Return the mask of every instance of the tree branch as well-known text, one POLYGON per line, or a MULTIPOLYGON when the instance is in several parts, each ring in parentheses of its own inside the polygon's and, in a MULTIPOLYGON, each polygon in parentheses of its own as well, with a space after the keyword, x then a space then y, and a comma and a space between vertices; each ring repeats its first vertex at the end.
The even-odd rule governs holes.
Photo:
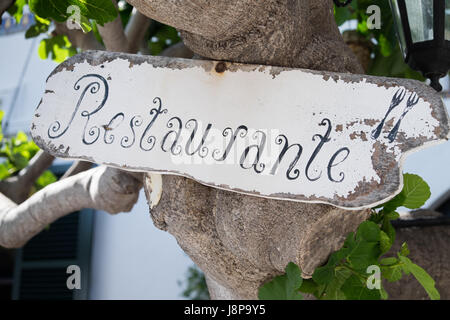
MULTIPOLYGON (((119 14, 116 19, 111 22, 105 24, 103 27, 99 25, 99 32, 108 51, 135 53, 139 50, 142 40, 146 33, 151 21, 148 17, 137 11, 135 11, 132 15, 125 31, 124 30, 120 16, 119 14)), ((117 8, 117 3, 115 0, 114 3, 117 8)))
MULTIPOLYGON (((118 16, 112 21, 104 24, 104 26, 98 25, 98 29, 103 41, 107 51, 122 52, 126 52, 130 53, 128 50, 129 45, 128 40, 125 34, 120 15, 119 13, 118 16)), ((117 9, 117 0, 112 0, 117 9)))
POLYGON ((141 47, 141 43, 146 34, 152 20, 150 19, 138 11, 134 9, 131 17, 126 27, 125 32, 128 42, 128 47, 127 52, 133 53, 137 53, 141 47))
POLYGON ((142 186, 142 180, 138 180, 142 175, 123 171, 115 168, 100 166, 52 184, 41 190, 21 204, 17 205, 2 194, 0 194, 0 245, 9 248, 15 248, 23 246, 27 241, 42 230, 49 224, 61 217, 84 208, 91 208, 106 211, 110 213, 129 212, 138 199, 139 191, 142 186))
POLYGON ((194 54, 190 49, 185 46, 183 42, 179 42, 162 51, 160 55, 162 56, 171 57, 184 58, 191 59, 194 55, 194 54))
POLYGON ((64 174, 60 179, 61 180, 85 171, 89 170, 92 166, 93 164, 89 162, 85 161, 75 161, 71 166, 64 174))
POLYGON ((27 199, 34 183, 42 174, 46 170, 51 166, 55 158, 41 149, 30 161, 27 167, 21 170, 17 175, 4 180, 0 181, 0 193, 2 193, 16 203, 20 203, 27 199))

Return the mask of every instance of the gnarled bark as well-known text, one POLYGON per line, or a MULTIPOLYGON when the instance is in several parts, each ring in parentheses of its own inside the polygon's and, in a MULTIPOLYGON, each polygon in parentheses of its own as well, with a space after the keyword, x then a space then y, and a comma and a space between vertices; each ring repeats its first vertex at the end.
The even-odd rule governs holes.
POLYGON ((141 174, 130 173, 113 168, 101 166, 78 174, 54 183, 41 190, 19 205, 16 204, 0 193, 0 246, 11 248, 21 247, 30 239, 55 220, 72 212, 87 208, 91 208, 106 211, 110 213, 117 213, 130 211, 138 199, 140 189, 142 185, 140 180, 141 174))
POLYGON ((4 180, 0 181, 0 193, 1 193, 16 203, 20 203, 27 199, 29 195, 34 183, 43 172, 51 166, 55 158, 51 155, 41 150, 30 160, 28 166, 24 168, 15 176, 10 177, 4 180))
MULTIPOLYGON (((360 223, 368 218, 369 211, 347 211, 327 205, 305 204, 289 201, 273 200, 243 195, 204 186, 190 179, 163 175, 162 194, 158 205, 151 210, 151 215, 156 226, 174 235, 181 247, 206 274, 209 283, 216 283, 223 288, 217 291, 213 288, 211 294, 216 298, 257 299, 257 288, 264 282, 276 275, 283 273, 285 266, 291 261, 300 264, 305 277, 310 277, 315 267, 325 262, 330 252, 337 250, 342 244, 347 233, 355 230, 360 223)), ((144 185, 148 199, 151 191, 151 177, 147 176, 144 185)))
MULTIPOLYGON (((156 226, 173 234, 182 248, 206 274, 212 297, 217 298, 228 298, 253 299, 257 297, 257 288, 266 280, 282 272, 289 261, 294 261, 301 266, 306 277, 310 276, 315 267, 326 261, 329 254, 340 247, 347 233, 355 230, 358 225, 368 217, 368 211, 349 212, 329 206, 257 198, 207 187, 185 178, 174 176, 163 176, 161 201, 150 211, 156 226)), ((208 58, 238 62, 274 65, 346 72, 362 72, 362 68, 353 54, 345 44, 334 21, 331 1, 226 1, 220 2, 183 0, 179 1, 160 1, 130 0, 140 11, 150 17, 180 29, 184 43, 196 54, 208 58)), ((145 187, 149 198, 151 193, 151 178, 147 175, 145 187)))
MULTIPOLYGON (((328 206, 257 198, 207 187, 185 178, 174 176, 162 176, 162 193, 158 204, 152 201, 151 215, 156 226, 173 234, 182 248, 205 273, 211 297, 215 299, 253 299, 257 297, 257 289, 265 281, 282 272, 289 261, 297 262, 302 269, 305 277, 309 277, 315 268, 325 262, 329 254, 342 246, 346 234, 355 230, 360 223, 368 217, 369 211, 347 211, 328 206)), ((216 2, 195 0, 128 0, 143 13, 152 18, 178 28, 181 32, 184 43, 197 55, 212 59, 259 64, 265 64, 342 72, 363 73, 363 69, 351 51, 345 44, 334 21, 332 10, 332 1, 278 1, 274 0, 258 1, 230 1, 216 2)), ((148 199, 152 197, 151 175, 147 175, 144 185, 148 199)))

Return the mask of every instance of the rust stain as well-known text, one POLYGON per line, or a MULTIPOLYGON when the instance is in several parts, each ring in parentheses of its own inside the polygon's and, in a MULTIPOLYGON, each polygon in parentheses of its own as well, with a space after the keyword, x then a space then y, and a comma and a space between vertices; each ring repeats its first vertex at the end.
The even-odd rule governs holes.
POLYGON ((214 69, 216 70, 214 71, 220 74, 223 73, 227 70, 227 64, 224 62, 222 61, 217 63, 214 69))
POLYGON ((348 129, 348 128, 353 126, 358 123, 362 123, 361 122, 360 120, 356 120, 354 121, 348 122, 346 125, 346 129, 348 129))
POLYGON ((367 137, 365 132, 361 131, 361 139, 364 141, 368 141, 367 137))
POLYGON ((365 132, 362 131, 358 132, 354 131, 356 132, 351 133, 349 136, 351 140, 355 140, 356 138, 360 137, 362 141, 368 141, 367 137, 365 132))
POLYGON ((339 125, 337 125, 335 131, 338 132, 342 132, 343 130, 343 125, 341 124, 339 125))
POLYGON ((364 119, 364 124, 372 127, 376 125, 375 124, 379 122, 381 120, 368 119, 364 119))
POLYGON ((394 122, 395 118, 393 118, 389 119, 389 120, 385 122, 385 125, 383 129, 383 133, 389 133, 392 129, 394 125, 394 122))

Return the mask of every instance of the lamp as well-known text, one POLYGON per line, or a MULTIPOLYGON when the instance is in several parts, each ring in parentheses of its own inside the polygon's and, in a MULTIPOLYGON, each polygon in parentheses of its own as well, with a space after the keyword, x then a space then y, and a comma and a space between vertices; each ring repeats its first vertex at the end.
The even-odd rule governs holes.
POLYGON ((394 18, 395 25, 401 48, 406 63, 412 68, 422 73, 425 77, 430 78, 432 87, 437 91, 441 91, 442 87, 439 82, 440 78, 445 76, 450 68, 450 0, 390 0, 390 3, 394 18))

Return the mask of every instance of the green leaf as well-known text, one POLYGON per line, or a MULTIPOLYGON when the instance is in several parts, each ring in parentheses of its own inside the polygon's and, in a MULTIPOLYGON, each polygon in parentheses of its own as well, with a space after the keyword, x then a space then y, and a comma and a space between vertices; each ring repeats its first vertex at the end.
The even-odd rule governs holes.
POLYGON ((38 48, 38 54, 40 58, 44 60, 48 58, 50 51, 50 49, 48 45, 47 44, 48 41, 45 41, 48 39, 44 39, 42 40, 41 40, 39 45, 38 48))
POLYGON ((36 180, 35 185, 36 191, 38 191, 48 185, 57 181, 57 179, 56 177, 51 171, 47 170, 36 180))
POLYGON ((388 217, 385 216, 383 220, 381 230, 387 234, 392 244, 395 242, 396 234, 395 228, 392 225, 388 217))
POLYGON ((51 57, 55 62, 60 63, 72 55, 76 54, 76 50, 71 44, 67 37, 63 35, 59 35, 51 38, 41 40, 38 49, 38 54, 41 59, 46 59, 51 57))
POLYGON ((390 249, 392 247, 392 243, 390 238, 389 237, 384 231, 380 231, 380 246, 381 254, 387 253, 390 249))
POLYGON ((381 252, 378 242, 372 242, 361 241, 357 245, 352 251, 349 256, 348 259, 351 265, 357 270, 366 270, 368 266, 377 264, 378 258, 380 256, 381 252))
POLYGON ((53 19, 59 22, 64 22, 68 17, 66 10, 72 4, 67 0, 29 0, 29 6, 31 11, 41 17, 46 18, 53 19))
POLYGON ((320 286, 311 279, 304 279, 299 289, 300 292, 306 293, 313 294, 317 297, 318 290, 320 286))
POLYGON ((392 212, 385 213, 385 217, 389 220, 395 220, 399 218, 400 217, 399 213, 398 213, 394 211, 392 212))
POLYGON ((298 292, 302 284, 303 280, 301 277, 301 271, 298 266, 291 262, 285 267, 286 274, 279 276, 275 277, 274 279, 260 287, 258 294, 258 298, 261 300, 302 300, 303 296, 298 292))
POLYGON ((351 275, 345 282, 342 286, 342 291, 345 295, 348 300, 378 300, 381 298, 380 291, 376 289, 368 289, 366 283, 360 279, 355 275, 351 275))
POLYGON ((379 243, 380 239, 380 230, 379 226, 375 223, 371 221, 365 221, 359 226, 355 236, 356 240, 347 258, 349 262, 355 269, 360 270, 364 270, 370 265, 377 264, 378 257, 380 256, 381 252, 379 243))
POLYGON ((356 245, 355 237, 353 232, 350 232, 347 237, 344 243, 344 247, 349 248, 347 249, 352 250, 356 245))
POLYGON ((387 57, 391 55, 392 53, 392 48, 390 43, 386 37, 385 35, 381 34, 378 39, 378 40, 380 47, 380 51, 383 56, 387 57))
POLYGON ((330 283, 335 275, 334 272, 334 266, 322 266, 324 267, 320 267, 316 268, 312 276, 312 278, 316 283, 321 284, 326 284, 330 283))
POLYGON ((428 200, 431 195, 430 188, 426 182, 419 176, 414 174, 404 174, 404 186, 402 192, 406 197, 405 201, 402 205, 410 209, 414 209, 419 208, 424 205, 424 203, 428 200))
POLYGON ((34 16, 36 20, 38 23, 50 26, 51 22, 51 20, 46 19, 42 18, 35 14, 34 16))
POLYGON ((331 254, 328 260, 327 265, 328 266, 335 266, 340 263, 343 259, 347 257, 350 252, 350 249, 345 247, 331 254))
POLYGON ((401 249, 399 253, 401 255, 405 257, 409 255, 410 253, 409 249, 406 242, 404 242, 401 247, 401 249))
POLYGON ((91 23, 90 22, 86 17, 82 16, 79 24, 83 32, 86 33, 90 32, 93 28, 91 23))
POLYGON ((358 228, 356 235, 356 241, 363 240, 371 242, 374 242, 379 241, 380 237, 380 230, 379 226, 375 223, 371 221, 363 221, 358 228))
POLYGON ((294 263, 293 262, 289 262, 285 269, 287 277, 288 282, 287 283, 287 296, 288 296, 293 292, 298 291, 298 290, 301 286, 303 280, 301 276, 301 271, 299 267, 294 263))
POLYGON ((12 6, 8 9, 8 13, 10 13, 15 19, 17 24, 19 24, 22 18, 23 14, 23 9, 24 5, 26 5, 27 0, 16 0, 12 6))
POLYGON ((172 45, 182 40, 179 38, 178 32, 175 28, 165 25, 158 25, 158 29, 150 38, 149 45, 150 53, 153 55, 159 55, 163 50, 172 45))
POLYGON ((49 29, 49 25, 38 23, 35 24, 29 27, 25 34, 25 38, 27 39, 31 38, 36 37, 42 33, 44 33, 48 31, 49 29))
POLYGON ((28 162, 28 160, 26 157, 19 153, 14 153, 12 159, 13 157, 13 162, 12 160, 13 165, 17 168, 17 171, 19 171, 27 166, 28 162))
POLYGON ((356 8, 356 2, 352 2, 349 6, 343 7, 334 7, 334 14, 336 22, 338 26, 342 25, 345 22, 356 17, 355 13, 354 15, 354 11, 356 8))
POLYGON ((431 194, 430 189, 427 183, 419 176, 414 174, 403 174, 403 181, 404 185, 402 191, 392 199, 385 204, 383 210, 387 212, 394 211, 399 207, 404 206, 408 208, 413 209, 420 208, 428 199, 431 194))
POLYGON ((386 279, 390 282, 394 282, 400 280, 402 277, 402 266, 392 264, 394 265, 386 266, 381 265, 381 273, 382 277, 386 279))
POLYGON ((8 171, 7 163, 0 163, 0 180, 3 180, 10 176, 9 169, 8 171))
POLYGON ((345 300, 345 295, 341 289, 346 280, 351 276, 351 271, 345 268, 338 268, 335 272, 335 276, 332 280, 326 287, 321 298, 321 299, 326 300, 345 300))
POLYGON ((16 136, 15 139, 15 144, 18 146, 28 141, 28 137, 27 136, 23 131, 19 131, 16 136))
POLYGON ((357 26, 357 29, 360 33, 365 34, 367 34, 369 30, 367 24, 367 20, 362 20, 361 22, 360 20, 357 26))
POLYGON ((424 288, 431 300, 440 300, 440 295, 435 286, 435 281, 431 277, 424 269, 419 266, 415 264, 408 258, 399 254, 399 258, 404 264, 404 268, 413 274, 418 281, 424 288))
POLYGON ((316 268, 315 272, 314 272, 312 277, 315 282, 319 284, 326 284, 330 283, 335 275, 335 266, 339 264, 342 260, 346 258, 350 252, 350 248, 345 247, 331 254, 326 265, 321 267, 316 268))
POLYGON ((67 9, 71 6, 75 6, 79 8, 80 20, 82 16, 86 19, 94 19, 101 25, 102 25, 113 20, 117 17, 118 12, 111 0, 29 0, 29 4, 31 11, 44 18, 53 19, 59 22, 64 22, 75 12, 67 9))
POLYGON ((380 290, 381 299, 386 300, 388 299, 388 294, 382 286, 380 290))
POLYGON ((394 257, 387 257, 389 258, 384 258, 380 260, 380 263, 383 265, 389 266, 397 263, 398 261, 398 259, 394 257))

